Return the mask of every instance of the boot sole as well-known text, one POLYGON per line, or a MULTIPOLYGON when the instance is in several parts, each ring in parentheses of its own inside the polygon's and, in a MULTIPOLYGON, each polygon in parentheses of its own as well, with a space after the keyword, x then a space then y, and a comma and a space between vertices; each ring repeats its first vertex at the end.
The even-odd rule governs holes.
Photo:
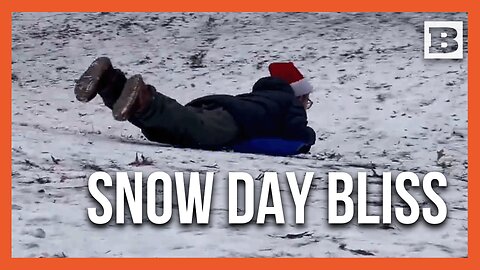
POLYGON ((124 121, 128 120, 131 116, 133 107, 137 99, 139 92, 141 88, 145 87, 145 85, 141 76, 142 75, 134 75, 126 81, 125 85, 120 96, 115 103, 112 111, 114 119, 120 121, 124 121))
POLYGON ((108 69, 113 68, 109 58, 105 57, 100 57, 93 61, 86 71, 84 72, 76 83, 74 91, 77 100, 81 102, 88 102, 94 98, 97 94, 99 90, 99 83, 103 75, 108 69))

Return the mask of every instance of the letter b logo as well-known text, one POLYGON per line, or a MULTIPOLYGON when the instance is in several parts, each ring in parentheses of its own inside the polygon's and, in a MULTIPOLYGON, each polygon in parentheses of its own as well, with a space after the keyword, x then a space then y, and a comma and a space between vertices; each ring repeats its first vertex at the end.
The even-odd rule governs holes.
POLYGON ((463 21, 424 21, 424 59, 463 59, 463 21))

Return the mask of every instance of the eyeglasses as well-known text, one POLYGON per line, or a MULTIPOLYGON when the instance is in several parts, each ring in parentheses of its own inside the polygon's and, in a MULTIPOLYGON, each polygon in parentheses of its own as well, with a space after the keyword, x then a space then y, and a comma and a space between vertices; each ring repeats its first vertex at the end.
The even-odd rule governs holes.
POLYGON ((306 104, 306 109, 310 109, 313 105, 313 101, 308 98, 307 97, 306 104))
POLYGON ((308 95, 302 95, 304 96, 300 96, 299 95, 298 100, 304 105, 305 109, 308 109, 312 107, 313 103, 312 99, 311 101, 308 95))

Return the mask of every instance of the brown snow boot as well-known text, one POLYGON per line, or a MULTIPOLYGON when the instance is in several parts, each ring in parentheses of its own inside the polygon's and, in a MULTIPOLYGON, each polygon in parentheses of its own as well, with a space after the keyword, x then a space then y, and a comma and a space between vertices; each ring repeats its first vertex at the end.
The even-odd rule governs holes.
POLYGON ((87 69, 81 76, 76 83, 74 90, 75 95, 77 99, 82 102, 88 102, 94 98, 100 90, 104 87, 105 79, 105 74, 113 69, 110 59, 107 57, 100 57, 95 60, 92 63, 87 69))
POLYGON ((145 84, 141 76, 142 75, 134 75, 126 81, 125 85, 120 96, 117 100, 113 106, 113 118, 119 121, 124 121, 129 119, 132 115, 136 114, 140 114, 148 109, 151 103, 152 103, 154 91, 153 88, 145 84))

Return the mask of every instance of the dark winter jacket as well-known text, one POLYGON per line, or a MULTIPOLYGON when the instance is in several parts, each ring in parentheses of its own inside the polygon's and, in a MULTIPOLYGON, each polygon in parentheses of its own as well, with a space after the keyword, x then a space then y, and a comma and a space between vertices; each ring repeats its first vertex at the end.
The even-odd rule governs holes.
POLYGON ((227 95, 212 95, 198 98, 185 105, 187 106, 213 108, 218 107, 222 107, 232 115, 240 130, 239 141, 260 138, 278 138, 295 141, 301 141, 308 147, 301 152, 308 151, 311 145, 315 144, 315 133, 311 128, 307 126, 307 117, 306 112, 302 105, 295 96, 292 88, 288 83, 280 79, 272 77, 264 77, 257 81, 253 87, 252 92, 235 96, 227 95))

